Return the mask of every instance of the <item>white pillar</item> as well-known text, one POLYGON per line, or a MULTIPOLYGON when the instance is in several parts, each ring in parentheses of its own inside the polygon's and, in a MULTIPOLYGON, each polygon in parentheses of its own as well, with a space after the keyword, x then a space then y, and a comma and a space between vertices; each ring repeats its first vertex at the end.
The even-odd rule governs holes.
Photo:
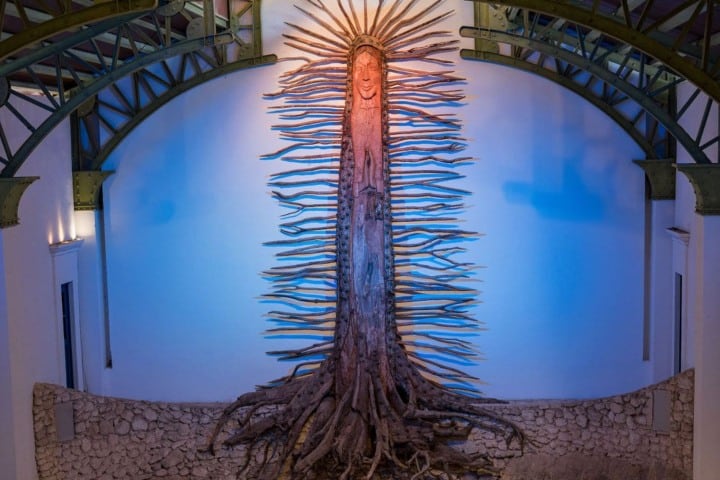
POLYGON ((5 268, 3 244, 4 238, 4 230, 0 229, 0 471, 4 479, 12 480, 16 478, 16 464, 14 414, 12 376, 11 368, 10 347, 11 340, 9 326, 5 268))
POLYGON ((673 241, 666 230, 674 224, 674 216, 675 202, 671 200, 653 200, 651 205, 650 276, 650 303, 649 307, 650 323, 650 361, 652 365, 652 382, 658 382, 664 380, 673 375, 673 321, 672 308, 673 298, 672 294, 673 288, 672 262, 673 254, 673 241))
POLYGON ((84 351, 86 380, 86 390, 91 393, 102 395, 107 391, 106 383, 108 379, 106 373, 111 358, 110 354, 108 325, 106 321, 105 296, 104 284, 102 239, 98 235, 97 215, 102 215, 102 211, 91 210, 75 211, 75 222, 77 235, 84 240, 79 251, 79 265, 78 269, 79 281, 79 304, 81 328, 84 351))
POLYGON ((694 435, 694 457, 693 476, 695 480, 716 480, 720 471, 720 276, 720 216, 706 216, 696 215, 695 226, 693 233, 695 247, 692 252, 695 271, 695 293, 692 299, 694 304, 693 313, 695 328, 695 402, 694 435))

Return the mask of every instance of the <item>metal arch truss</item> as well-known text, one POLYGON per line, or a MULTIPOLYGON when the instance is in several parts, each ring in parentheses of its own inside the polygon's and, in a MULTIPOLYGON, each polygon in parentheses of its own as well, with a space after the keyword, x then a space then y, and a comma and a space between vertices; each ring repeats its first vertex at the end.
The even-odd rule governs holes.
MULTIPOLYGON (((505 33, 484 31, 464 26, 460 33, 466 37, 479 35, 484 39, 511 45, 509 49, 499 49, 502 53, 485 50, 461 50, 461 56, 466 59, 479 60, 508 66, 540 75, 557 83, 582 96, 603 111, 625 130, 644 151, 648 158, 666 158, 670 155, 666 128, 656 119, 661 119, 675 127, 675 134, 686 138, 684 131, 675 124, 667 110, 667 101, 670 82, 656 82, 645 84, 644 88, 634 85, 620 74, 557 46, 531 39, 518 38, 505 33)), ((693 143, 688 137, 688 143, 693 143)))
MULTIPOLYGON (((476 39, 476 50, 463 50, 462 57, 507 65, 533 72, 557 82, 582 95, 605 112, 630 134, 650 159, 674 157, 673 143, 668 140, 668 134, 680 143, 697 164, 709 164, 720 140, 717 131, 707 128, 710 114, 718 115, 718 65, 714 37, 683 43, 683 33, 670 36, 663 31, 673 19, 673 27, 682 27, 682 21, 670 15, 651 21, 641 18, 631 23, 624 20, 624 15, 644 1, 619 0, 619 6, 609 13, 568 1, 513 0, 492 3, 519 6, 515 8, 489 7, 483 2, 476 2, 475 27, 462 27, 460 35, 476 39), (689 97, 675 106, 674 87, 686 80, 695 86, 689 97), (486 11, 484 16, 478 6, 495 9, 486 11), (698 56, 694 61, 690 54, 698 56)), ((697 12, 708 0, 686 1, 672 12, 697 12)))
POLYGON ((152 113, 178 95, 206 81, 235 70, 273 63, 276 59, 275 55, 249 56, 227 60, 234 46, 228 36, 216 44, 186 51, 173 52, 172 48, 165 51, 149 66, 133 72, 120 81, 113 83, 100 95, 89 98, 85 108, 79 108, 73 115, 72 121, 74 146, 73 171, 100 170, 107 157, 123 138, 152 113), (169 58, 161 58, 169 54, 169 58))
POLYGON ((211 26, 202 16, 202 11, 192 13, 203 23, 189 22, 186 34, 181 35, 172 27, 173 17, 179 15, 190 18, 186 8, 198 8, 194 3, 172 2, 150 12, 137 12, 101 21, 61 37, 0 66, 0 177, 13 177, 32 151, 54 127, 73 113, 73 131, 75 143, 73 150, 73 170, 99 169, 107 153, 140 121, 176 95, 207 80, 236 69, 275 62, 275 55, 262 55, 260 20, 260 0, 239 0, 244 5, 235 11, 232 18, 223 20, 214 15, 211 2, 204 2, 216 20, 211 26), (9 79, 20 76, 25 80, 19 83, 9 79), (223 32, 216 33, 218 26, 223 32))
POLYGON ((543 24, 556 28, 566 23, 573 25, 582 34, 586 34, 599 40, 608 39, 612 43, 630 47, 658 60, 710 96, 716 101, 720 101, 720 73, 718 35, 712 32, 713 19, 716 14, 717 0, 678 0, 673 2, 671 11, 653 12, 661 2, 650 0, 615 0, 610 2, 566 0, 494 0, 491 4, 510 6, 514 17, 529 17, 530 21, 542 14, 543 24), (705 25, 701 37, 691 34, 691 29, 699 20, 705 25))
POLYGON ((3 0, 0 8, 3 14, 0 20, 0 25, 5 33, 5 23, 12 23, 11 17, 17 18, 21 25, 21 30, 0 41, 0 59, 4 60, 30 46, 54 36, 59 33, 81 28, 88 23, 110 18, 115 18, 131 12, 142 12, 154 9, 157 5, 155 0, 121 0, 106 2, 94 3, 90 1, 75 3, 71 0, 60 1, 48 3, 40 2, 34 7, 27 6, 20 1, 12 2, 3 0))

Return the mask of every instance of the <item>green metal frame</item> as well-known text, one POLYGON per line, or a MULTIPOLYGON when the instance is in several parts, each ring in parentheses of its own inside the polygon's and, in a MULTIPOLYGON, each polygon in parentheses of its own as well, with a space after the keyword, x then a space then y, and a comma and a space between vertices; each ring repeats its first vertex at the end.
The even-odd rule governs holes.
POLYGON ((100 194, 102 185, 106 178, 115 173, 111 171, 73 171, 73 194, 74 208, 79 211, 88 210, 97 210, 101 208, 101 196, 100 194))
POLYGON ((686 176, 692 185, 694 189, 696 200, 696 212, 702 215, 720 215, 720 165, 676 164, 676 168, 686 176))
POLYGON ((26 189, 35 181, 40 177, 15 177, 13 178, 0 178, 0 229, 19 224, 19 217, 18 213, 20 200, 26 189))
MULTIPOLYGON (((700 42, 700 47, 684 44, 677 38, 668 38, 666 34, 660 31, 660 25, 656 22, 646 26, 644 21, 638 26, 618 15, 612 15, 598 10, 599 2, 593 2, 589 7, 572 0, 494 0, 492 4, 511 6, 542 13, 582 25, 589 28, 598 30, 660 61, 689 82, 698 87, 716 102, 720 102, 720 68, 717 58, 712 57, 709 52, 709 37, 700 42), (699 57, 695 61, 692 57, 699 57)), ((690 7, 696 4, 708 3, 713 7, 713 2, 709 0, 684 1, 679 7, 690 7)), ((627 0, 621 0, 625 6, 627 0)), ((476 2, 480 0, 468 0, 476 2)))
MULTIPOLYGON (((0 111, 6 110, 0 129, 0 178, 13 177, 30 154, 50 131, 77 109, 106 89, 117 95, 119 91, 117 85, 123 78, 131 78, 131 92, 119 94, 127 101, 135 95, 135 102, 130 104, 123 126, 111 125, 102 137, 105 143, 102 150, 76 148, 75 152, 81 154, 74 161, 74 170, 100 169, 102 161, 87 161, 87 154, 101 154, 103 160, 109 152, 141 120, 175 96, 203 82, 234 70, 276 62, 275 55, 262 55, 260 16, 260 0, 255 0, 245 8, 251 18, 249 24, 237 26, 238 30, 248 30, 251 40, 243 41, 238 31, 229 31, 216 35, 179 41, 171 38, 152 12, 138 13, 100 22, 1 66, 0 77, 6 77, 15 72, 24 71, 36 80, 35 87, 42 95, 40 99, 24 93, 22 86, 10 84, 8 100, 0 106, 0 111), (92 66, 72 47, 90 44, 96 47, 92 63, 103 66, 95 69, 92 76, 82 75, 80 66, 86 69, 92 66), (55 88, 51 88, 41 81, 36 71, 44 63, 53 63, 63 66, 63 71, 58 67, 55 73, 55 88), (109 31, 116 37, 113 54, 102 55, 97 45, 100 36, 106 36, 109 31), (133 27, 133 21, 143 21, 156 29, 156 37, 164 39, 157 44, 133 27), (43 116, 25 116, 19 104, 29 105, 47 113, 43 116), (64 90, 64 75, 70 74, 79 85, 70 92, 64 90), (136 54, 123 62, 119 59, 122 48, 132 48, 136 54), (7 130, 26 132, 24 138, 8 139, 7 130), (172 64, 181 65, 180 71, 173 71, 172 64)), ((89 138, 83 124, 75 129, 79 138, 89 138)), ((94 111, 103 121, 102 103, 94 111)), ((89 55, 86 48, 83 55, 89 55)))
POLYGON ((682 0, 674 9, 651 21, 647 17, 648 4, 639 17, 631 17, 629 0, 620 0, 615 11, 601 11, 601 2, 582 4, 568 0, 512 0, 489 3, 472 0, 475 5, 475 26, 461 28, 461 35, 475 39, 475 49, 461 51, 463 58, 492 62, 535 73, 558 83, 581 95, 606 113, 629 133, 646 154, 647 159, 634 161, 645 170, 651 189, 651 199, 674 198, 676 168, 687 176, 694 186, 697 200, 696 211, 701 214, 720 214, 720 166, 717 159, 720 142, 720 132, 707 129, 710 112, 720 111, 720 61, 713 48, 712 11, 706 16, 703 39, 689 41, 688 31, 702 10, 715 8, 713 0, 682 0), (674 165, 675 148, 671 138, 680 143, 696 164, 674 165), (675 86, 686 81, 694 86, 686 100, 676 105, 675 86), (512 7, 512 18, 497 18, 502 5, 512 7), (687 114, 700 110, 700 118, 685 122, 687 114), (663 129, 672 136, 664 141, 665 151, 657 147, 662 144, 663 129), (675 27, 661 28, 665 22, 672 22, 675 27))
MULTIPOLYGON (((68 98, 59 97, 56 99, 46 87, 44 90, 47 103, 44 104, 18 91, 10 91, 16 96, 51 113, 41 121, 34 124, 34 119, 22 116, 17 117, 18 121, 27 126, 28 134, 21 146, 12 155, 8 160, 0 176, 5 177, 10 177, 14 175, 32 151, 52 129, 86 101, 103 89, 115 83, 123 77, 171 56, 189 54, 206 47, 207 43, 206 39, 200 38, 175 44, 135 58, 121 65, 117 66, 109 72, 86 83, 74 90, 68 98)), ((11 108, 11 104, 7 103, 3 107, 16 112, 18 109, 11 108)), ((228 42, 232 41, 231 36, 227 35, 222 40, 228 42)), ((4 131, 0 132, 5 140, 4 131)))
MULTIPOLYGON (((493 52, 463 51, 464 58, 479 59, 523 68, 556 81, 559 75, 565 78, 560 83, 578 92, 597 105, 597 96, 601 98, 600 107, 610 116, 617 119, 611 110, 616 110, 637 129, 641 131, 654 148, 654 154, 647 158, 674 157, 674 148, 669 141, 665 151, 658 150, 658 126, 651 123, 659 123, 685 148, 696 163, 704 164, 715 163, 708 155, 716 155, 715 149, 720 141, 720 135, 707 129, 709 113, 719 106, 710 94, 697 87, 685 102, 674 107, 674 87, 685 80, 660 59, 652 57, 632 45, 619 43, 615 40, 603 37, 603 33, 589 30, 585 26, 573 23, 564 18, 543 18, 543 22, 538 22, 538 11, 520 11, 515 18, 522 18, 517 22, 506 22, 506 31, 498 31, 481 8, 484 4, 476 2, 475 27, 462 27, 460 35, 476 39, 476 46, 493 52), (684 122, 684 115, 691 111, 691 107, 699 108, 704 112, 700 122, 684 122), (487 48, 488 44, 500 42, 509 45, 510 49, 487 48), (628 112, 627 100, 637 106, 628 112), (708 96, 702 100, 700 93, 704 93, 708 96)), ((543 11, 557 12, 562 2, 545 2, 549 4, 543 11)), ((618 18, 596 12, 597 17, 611 18, 618 23, 618 18)), ((647 145, 637 142, 640 146, 647 152, 647 145)), ((639 135, 628 132, 638 141, 639 135)), ((661 58, 668 54, 655 53, 661 58)), ((618 123, 627 130, 625 122, 618 123)))
POLYGON ((655 160, 639 159, 632 161, 643 169, 650 185, 650 193, 649 198, 653 200, 669 200, 675 198, 676 188, 676 172, 673 159, 659 159, 655 160))
POLYGON ((20 197, 30 183, 28 179, 14 177, 29 155, 57 125, 70 116, 73 141, 74 200, 76 209, 97 209, 100 205, 99 194, 101 186, 108 173, 100 171, 104 160, 128 133, 156 110, 178 95, 201 83, 236 70, 273 63, 277 60, 276 55, 262 55, 261 0, 251 1, 230 20, 219 20, 210 7, 215 22, 203 21, 204 37, 181 39, 170 31, 169 17, 163 22, 150 10, 156 3, 145 0, 126 0, 117 3, 109 2, 70 13, 62 12, 41 23, 31 25, 21 33, 0 44, 0 52, 8 58, 18 51, 23 54, 0 65, 0 74, 7 96, 0 101, 0 110, 3 120, 0 124, 0 228, 16 224, 20 197), (7 81, 15 72, 23 72, 35 82, 29 86, 40 92, 39 98, 25 93, 24 86, 7 81), (47 72, 46 64, 55 64, 54 87, 41 80, 39 71, 47 72), (113 52, 103 54, 97 44, 107 41, 108 35, 114 36, 113 52), (155 28, 155 36, 160 42, 152 41, 145 31, 135 27, 135 22, 141 22, 144 29, 155 28), (134 55, 122 62, 120 50, 132 48, 134 55), (67 92, 64 85, 69 76, 78 86, 67 92), (63 32, 67 33, 51 43, 42 40, 63 32), (24 115, 28 106, 45 114, 24 115), (27 52, 22 49, 39 42, 39 47, 27 52), (217 24, 226 30, 215 35, 217 24), (88 53, 87 45, 92 45, 94 53, 88 53), (92 69, 91 76, 82 72, 92 69), (18 139, 17 131, 25 131, 18 139), (113 96, 118 102, 108 101, 113 96))
POLYGON ((239 29, 249 31, 251 43, 241 43, 235 35, 228 33, 215 37, 216 44, 203 49, 193 50, 176 55, 165 55, 132 75, 125 75, 128 84, 120 88, 117 83, 110 85, 94 99, 92 107, 86 112, 73 115, 74 169, 82 171, 91 170, 100 170, 107 157, 130 132, 155 111, 177 96, 196 86, 219 76, 242 69, 274 63, 278 58, 274 55, 262 55, 262 37, 260 17, 260 1, 255 1, 247 6, 252 19, 251 24, 237 25, 239 29))
MULTIPOLYGON (((123 90, 110 85, 110 92, 125 108, 121 109, 107 101, 97 97, 93 109, 86 115, 74 115, 72 120, 74 133, 73 139, 77 144, 77 156, 73 160, 75 170, 99 170, 109 155, 132 130, 158 109, 177 96, 209 80, 237 70, 274 63, 277 59, 273 54, 239 60, 229 63, 215 63, 210 70, 192 69, 193 76, 182 80, 168 68, 162 68, 161 73, 168 76, 163 78, 147 69, 137 72, 129 78, 131 85, 123 90), (151 89, 148 78, 152 78, 154 86, 166 88, 159 92, 151 89), (143 103, 138 92, 142 90, 148 96, 143 103)), ((209 56, 200 51, 183 53, 180 62, 198 68, 201 58, 208 66, 217 56, 209 56)), ((167 58, 159 61, 163 66, 167 66, 167 58)))
POLYGON ((628 116, 622 111, 613 107, 613 103, 608 95, 600 95, 593 91, 586 88, 584 84, 576 81, 577 76, 562 74, 563 68, 559 71, 547 68, 540 62, 535 63, 522 59, 485 51, 463 49, 460 56, 465 59, 481 61, 501 65, 539 75, 572 91, 588 101, 603 112, 628 133, 631 137, 644 152, 647 158, 657 158, 664 155, 666 139, 662 134, 662 130, 656 129, 657 136, 654 140, 646 138, 646 132, 640 126, 643 117, 639 115, 628 116))
MULTIPOLYGON (((234 42, 218 42, 210 47, 160 59, 145 68, 125 77, 127 84, 120 88, 116 82, 93 98, 89 108, 76 110, 71 119, 73 134, 73 169, 81 176, 100 170, 109 155, 131 131, 157 110, 177 96, 207 81, 237 70, 274 63, 278 58, 274 55, 262 55, 261 6, 259 0, 249 4, 237 17, 249 12, 251 20, 250 24, 230 26, 234 29, 249 31, 250 44, 241 41, 231 33, 234 42)), ((89 203, 76 204, 76 208, 100 208, 99 197, 95 197, 95 202, 91 207, 89 203)))
MULTIPOLYGON (((113 0, 94 4, 79 10, 59 13, 56 17, 50 14, 50 18, 43 22, 35 24, 19 32, 0 42, 0 61, 21 50, 61 33, 78 29, 92 22, 98 22, 105 19, 120 17, 132 12, 140 13, 154 9, 157 5, 157 0, 113 0)), ((15 2, 16 8, 25 9, 20 2, 15 2)), ((23 16, 28 16, 23 10, 23 16)))
MULTIPOLYGON (((586 98, 596 104, 612 118, 624 115, 618 107, 629 99, 639 107, 632 111, 633 118, 618 124, 624 128, 629 121, 637 130, 639 120, 644 119, 640 113, 645 112, 658 121, 688 152, 697 163, 706 164, 712 163, 704 151, 719 141, 716 137, 713 142, 702 145, 680 124, 679 119, 668 112, 666 107, 656 100, 659 94, 669 86, 653 82, 637 86, 629 81, 622 68, 611 72, 602 56, 597 58, 580 55, 571 50, 549 42, 503 32, 489 32, 477 28, 463 27, 460 35, 468 37, 480 36, 493 41, 511 44, 524 50, 521 56, 513 57, 506 61, 500 61, 500 55, 487 54, 479 55, 472 51, 462 50, 461 54, 463 58, 491 61, 516 66, 523 62, 535 64, 536 68, 525 68, 548 78, 553 79, 559 75, 567 79, 561 84, 582 82, 572 91, 579 91, 586 98), (602 82, 602 88, 595 91, 587 87, 593 81, 602 82), (583 71, 591 75, 590 80, 580 75, 583 71), (600 101, 590 100, 599 93, 601 97, 600 101)), ((640 133, 628 131, 636 141, 640 133)), ((646 151, 648 145, 639 144, 646 151)))

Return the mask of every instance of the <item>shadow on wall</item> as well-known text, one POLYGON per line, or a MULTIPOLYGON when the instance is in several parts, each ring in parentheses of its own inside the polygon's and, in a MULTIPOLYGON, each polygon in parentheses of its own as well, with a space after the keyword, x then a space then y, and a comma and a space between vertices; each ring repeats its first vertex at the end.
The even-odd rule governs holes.
POLYGON ((551 188, 548 181, 540 174, 535 183, 513 182, 507 182, 503 184, 503 192, 509 204, 525 204, 531 206, 541 216, 547 218, 580 222, 595 222, 603 219, 608 214, 605 202, 606 193, 602 195, 595 193, 583 179, 582 173, 577 165, 565 163, 562 168, 562 176, 557 188, 551 188))

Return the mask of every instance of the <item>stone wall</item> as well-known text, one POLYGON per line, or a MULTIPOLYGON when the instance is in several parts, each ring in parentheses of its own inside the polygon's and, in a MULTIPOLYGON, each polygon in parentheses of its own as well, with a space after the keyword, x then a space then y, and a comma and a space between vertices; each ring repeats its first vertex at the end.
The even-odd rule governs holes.
POLYGON ((628 394, 594 400, 513 402, 493 408, 502 416, 515 422, 525 432, 532 443, 523 456, 507 457, 508 451, 503 443, 486 450, 505 467, 503 479, 512 480, 657 480, 688 480, 692 478, 692 463, 694 370, 689 370, 669 380, 628 394))
POLYGON ((233 452, 220 450, 216 458, 200 452, 222 409, 222 405, 187 405, 124 400, 90 395, 48 384, 37 384, 34 393, 36 457, 39 480, 55 480, 86 479, 91 480, 187 479, 192 478, 233 479, 242 459, 233 452), (68 415, 62 408, 68 403, 72 405, 72 432, 62 431, 68 415))
MULTIPOLYGON (((491 434, 478 432, 460 447, 467 451, 489 454, 504 471, 503 480, 690 480, 692 464, 693 371, 688 371, 667 381, 629 394, 595 400, 511 402, 490 407, 522 428, 530 440, 523 454, 491 434)), ((245 461, 243 448, 219 449, 215 456, 201 451, 224 405, 191 405, 123 400, 96 396, 47 384, 38 384, 35 389, 34 407, 37 466, 40 480, 75 480, 210 479, 219 480, 236 478, 245 461)))

